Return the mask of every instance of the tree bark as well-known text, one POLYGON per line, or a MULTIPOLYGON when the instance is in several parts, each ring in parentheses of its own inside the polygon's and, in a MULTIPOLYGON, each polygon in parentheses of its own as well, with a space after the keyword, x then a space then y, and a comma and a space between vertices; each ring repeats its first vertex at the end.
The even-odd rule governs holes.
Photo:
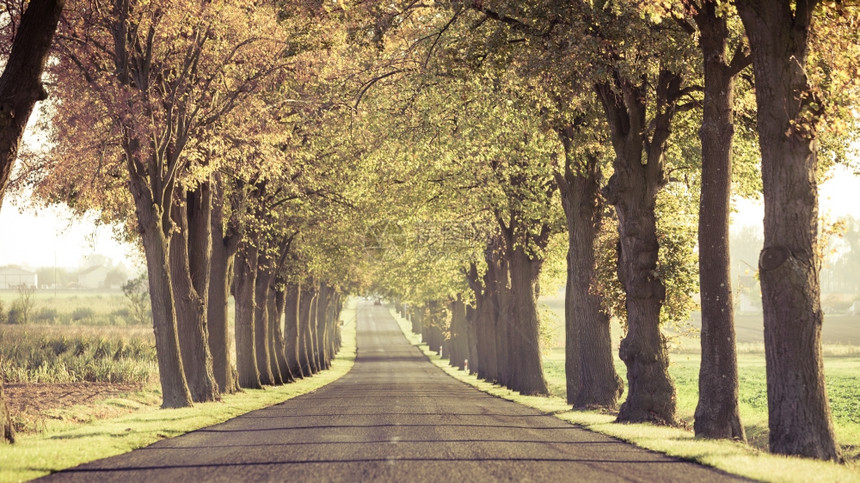
POLYGON ((466 319, 468 339, 468 352, 466 364, 470 374, 477 374, 478 369, 480 364, 480 360, 478 355, 477 336, 477 308, 467 304, 466 309, 466 319))
POLYGON ((702 146, 702 183, 700 201, 698 239, 702 325, 700 337, 701 349, 701 362, 699 376, 699 398, 695 413, 694 431, 700 437, 746 440, 740 418, 738 403, 738 378, 730 268, 729 233, 729 217, 731 197, 732 148, 734 132, 733 119, 734 75, 727 59, 726 50, 729 33, 726 18, 717 14, 717 2, 706 0, 694 17, 699 29, 699 44, 704 58, 704 104, 702 125, 699 132, 702 146))
POLYGON ((181 353, 187 382, 193 401, 198 402, 212 401, 220 398, 212 369, 212 360, 208 344, 208 331, 206 325, 207 304, 205 296, 208 292, 208 268, 211 250, 210 223, 207 204, 211 201, 202 193, 188 194, 185 202, 179 201, 174 202, 172 210, 172 218, 178 229, 173 232, 170 248, 170 267, 181 353), (198 286, 194 285, 192 278, 192 252, 194 256, 194 268, 198 286))
POLYGON ((466 307, 462 300, 460 295, 450 302, 451 322, 451 340, 449 357, 451 365, 461 370, 465 369, 465 363, 468 356, 468 332, 466 316, 466 307))
POLYGON ((493 265, 495 303, 497 304, 494 323, 496 338, 496 348, 498 379, 499 384, 510 388, 512 372, 519 363, 518 359, 519 353, 511 342, 511 333, 514 321, 513 305, 515 302, 510 283, 509 260, 502 253, 493 265))
POLYGON ((286 298, 284 311, 285 315, 284 328, 285 326, 285 352, 290 370, 291 374, 297 378, 305 378, 300 361, 300 341, 299 337, 300 303, 301 292, 299 284, 288 283, 286 289, 286 298))
POLYGON ((315 374, 322 370, 319 360, 319 349, 317 345, 317 326, 318 314, 320 310, 320 287, 319 283, 314 283, 313 288, 314 293, 311 302, 309 317, 307 323, 308 330, 306 335, 307 337, 308 353, 311 365, 312 372, 315 374))
POLYGON ((234 259, 238 244, 239 237, 234 234, 225 235, 224 229, 224 204, 223 187, 220 180, 216 178, 213 185, 213 207, 211 215, 212 253, 210 264, 210 276, 208 310, 209 345, 213 361, 213 373, 221 394, 230 394, 238 391, 238 383, 234 377, 234 370, 231 355, 229 330, 227 313, 234 259))
POLYGON ((556 173, 556 181, 560 191, 568 229, 567 279, 565 302, 565 365, 567 402, 578 408, 588 408, 597 407, 615 409, 624 389, 624 383, 615 371, 612 355, 610 320, 602 305, 602 297, 596 290, 597 273, 595 251, 597 239, 602 223, 602 201, 599 193, 601 176, 599 161, 595 155, 588 153, 580 160, 575 158, 572 131, 566 129, 558 132, 566 153, 565 173, 556 173))
POLYGON ((318 366, 320 370, 325 370, 329 368, 330 358, 328 351, 329 346, 328 341, 328 333, 332 300, 333 298, 333 291, 327 284, 320 284, 319 293, 319 302, 316 321, 316 342, 318 366))
POLYGON ((529 256, 521 246, 517 246, 508 252, 509 263, 510 291, 512 304, 510 310, 511 315, 509 331, 509 354, 513 363, 510 369, 510 377, 507 386, 526 395, 549 395, 542 370, 539 331, 539 321, 536 305, 537 292, 536 287, 542 261, 529 256))
POLYGON ((234 266, 235 329, 237 367, 240 387, 258 389, 263 387, 257 362, 255 338, 255 290, 258 255, 256 248, 245 245, 237 254, 234 266))
POLYGON ((750 42, 756 86, 757 126, 762 157, 762 177, 765 208, 764 225, 764 246, 759 262, 763 304, 769 419, 769 442, 771 452, 830 460, 842 460, 841 452, 835 440, 829 403, 826 394, 821 348, 821 331, 823 316, 820 304, 819 263, 817 259, 817 218, 818 200, 816 176, 816 121, 821 103, 810 87, 805 72, 808 54, 808 43, 814 9, 819 2, 815 0, 804 2, 743 0, 736 4, 750 42))
POLYGON ((417 334, 421 334, 423 331, 423 319, 421 311, 422 309, 420 306, 410 305, 411 321, 411 329, 413 333, 417 334))
POLYGON ((0 79, 0 208, 11 176, 23 133, 36 102, 47 98, 47 93, 41 81, 43 71, 64 4, 64 0, 31 0, 21 17, 19 26, 14 37, 11 50, 0 79))
MULTIPOLYGON (((180 349, 174 300, 170 271, 169 250, 169 240, 162 231, 156 220, 161 217, 151 212, 157 209, 158 205, 136 201, 140 198, 135 194, 135 199, 138 210, 138 219, 148 270, 149 288, 160 380, 162 388, 163 408, 192 407, 192 398, 187 382, 180 349)), ((133 188, 132 193, 143 191, 133 188)), ((136 186, 134 178, 130 185, 136 186)))
POLYGON ((268 309, 268 301, 270 282, 273 278, 269 265, 270 261, 264 257, 258 255, 257 273, 254 285, 254 338, 257 366, 260 373, 260 382, 264 385, 278 385, 282 383, 271 351, 269 318, 268 309))
POLYGON ((295 382, 295 378, 289 366, 286 356, 285 332, 284 331, 284 318, 286 307, 286 287, 279 284, 270 288, 270 293, 269 302, 270 326, 272 329, 272 351, 274 352, 279 372, 284 383, 288 383, 295 382))
POLYGON ((310 323, 312 315, 312 307, 315 302, 315 293, 309 285, 301 285, 301 292, 299 310, 299 358, 304 376, 307 377, 311 376, 315 373, 314 366, 312 362, 312 353, 313 349, 310 323))
POLYGON ((657 110, 653 123, 654 128, 650 139, 646 139, 646 87, 618 79, 615 86, 604 84, 595 87, 606 114, 615 153, 614 172, 603 192, 607 202, 616 207, 619 223, 620 250, 619 261, 619 277, 625 290, 628 330, 626 337, 622 340, 619 353, 627 368, 629 394, 619 411, 618 420, 624 422, 648 422, 675 425, 675 389, 668 372, 668 356, 660 327, 660 314, 665 296, 665 286, 656 275, 659 247, 656 229, 656 196, 666 182, 663 170, 663 159, 674 113, 673 105, 680 93, 680 77, 662 70, 655 86, 657 110))

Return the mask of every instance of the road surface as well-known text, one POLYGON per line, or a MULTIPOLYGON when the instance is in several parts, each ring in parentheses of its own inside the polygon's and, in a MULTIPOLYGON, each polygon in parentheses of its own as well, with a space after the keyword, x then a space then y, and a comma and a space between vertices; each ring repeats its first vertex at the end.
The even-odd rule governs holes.
POLYGON ((579 428, 526 407, 490 396, 447 376, 406 340, 386 308, 369 304, 358 307, 358 355, 354 368, 343 378, 315 392, 234 419, 119 456, 93 462, 45 478, 58 481, 328 481, 466 482, 489 481, 727 481, 735 478, 710 469, 657 454, 579 428))

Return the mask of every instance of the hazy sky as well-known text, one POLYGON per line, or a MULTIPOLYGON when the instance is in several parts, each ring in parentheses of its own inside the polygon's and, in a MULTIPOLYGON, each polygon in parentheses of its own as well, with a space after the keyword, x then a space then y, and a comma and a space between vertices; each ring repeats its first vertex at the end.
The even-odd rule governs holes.
POLYGON ((96 227, 94 217, 77 217, 64 207, 54 207, 38 210, 30 208, 23 210, 7 199, 0 211, 0 266, 14 264, 35 268, 55 265, 62 267, 75 268, 84 264, 85 259, 96 253, 112 259, 115 265, 121 263, 130 268, 136 267, 139 262, 135 249, 130 245, 114 240, 111 228, 106 226, 96 227))
MULTIPOLYGON (((113 259, 115 264, 122 263, 129 267, 135 267, 142 262, 141 257, 131 245, 116 242, 109 227, 96 227, 92 217, 82 219, 73 217, 68 210, 59 207, 36 211, 28 208, 23 212, 8 198, 0 213, 0 266, 14 264, 35 268, 54 265, 56 259, 57 266, 73 268, 82 265, 85 259, 93 254, 100 254, 113 259)), ((860 178, 841 167, 820 189, 820 212, 834 219, 848 214, 860 219, 860 178)), ((740 200, 735 203, 739 211, 733 218, 734 224, 740 226, 746 225, 761 226, 763 215, 761 202, 740 200)))

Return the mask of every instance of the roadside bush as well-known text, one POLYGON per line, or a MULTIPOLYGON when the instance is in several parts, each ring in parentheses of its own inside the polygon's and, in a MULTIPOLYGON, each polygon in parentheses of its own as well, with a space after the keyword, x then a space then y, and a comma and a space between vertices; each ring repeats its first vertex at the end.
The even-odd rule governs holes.
POLYGON ((95 310, 90 307, 76 307, 72 313, 72 321, 77 322, 82 321, 86 319, 92 319, 96 316, 95 310))
POLYGON ((22 306, 16 300, 10 309, 8 314, 7 323, 12 324, 22 325, 27 323, 26 316, 26 312, 22 306))
POLYGON ((1 299, 0 302, 0 324, 4 324, 7 323, 8 319, 7 314, 3 305, 3 303, 1 299))
POLYGON ((56 309, 43 307, 37 310, 33 315, 33 322, 40 324, 56 324, 59 318, 59 314, 56 309))

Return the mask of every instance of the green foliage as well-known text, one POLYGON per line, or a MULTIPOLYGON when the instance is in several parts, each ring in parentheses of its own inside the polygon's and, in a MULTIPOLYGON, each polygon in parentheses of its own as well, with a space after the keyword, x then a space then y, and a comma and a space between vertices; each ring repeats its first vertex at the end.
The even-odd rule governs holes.
POLYGON ((690 312, 696 307, 692 294, 698 293, 699 274, 698 269, 698 258, 694 252, 697 241, 696 237, 698 218, 698 198, 696 193, 679 182, 665 188, 658 196, 658 240, 660 247, 658 266, 658 274, 666 288, 666 297, 661 314, 661 322, 676 328, 688 320, 690 312))

